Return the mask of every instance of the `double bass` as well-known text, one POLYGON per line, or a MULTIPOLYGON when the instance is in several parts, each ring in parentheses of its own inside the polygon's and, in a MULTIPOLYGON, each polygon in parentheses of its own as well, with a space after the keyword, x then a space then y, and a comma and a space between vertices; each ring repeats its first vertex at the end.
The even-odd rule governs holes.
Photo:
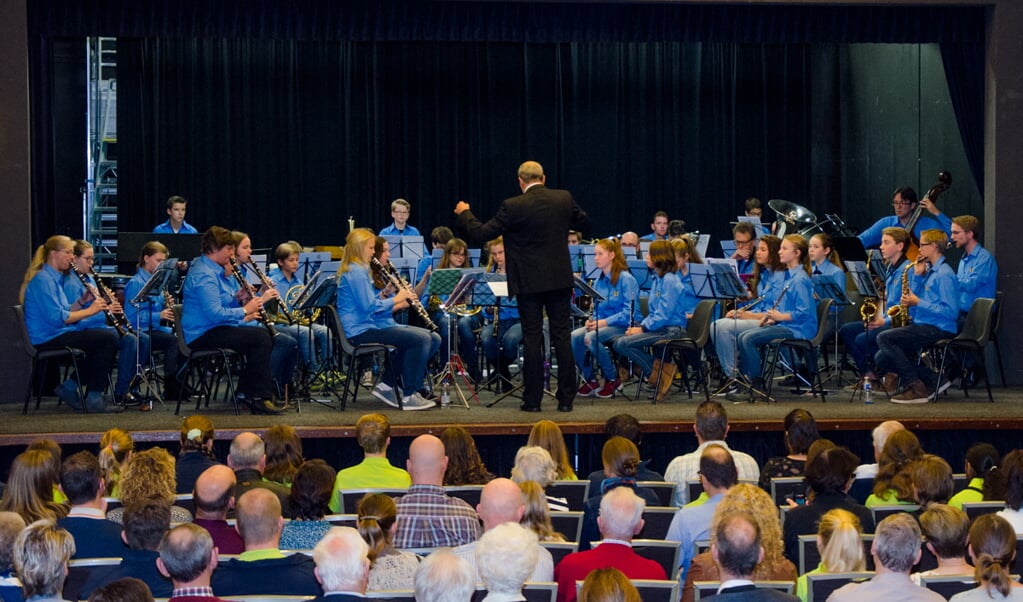
MULTIPOLYGON (((924 208, 921 199, 909 220, 905 228, 910 234, 909 241, 905 249, 905 255, 908 260, 912 261, 916 261, 919 251, 919 241, 914 234, 915 228, 924 208)), ((938 182, 927 191, 923 198, 934 202, 951 186, 952 178, 949 172, 942 171, 938 175, 938 182)))

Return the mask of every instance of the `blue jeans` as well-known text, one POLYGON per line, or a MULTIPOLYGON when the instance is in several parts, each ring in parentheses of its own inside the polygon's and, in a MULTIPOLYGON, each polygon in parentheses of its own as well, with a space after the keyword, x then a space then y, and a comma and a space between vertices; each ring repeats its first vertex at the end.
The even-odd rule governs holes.
POLYGON ((283 331, 278 330, 278 334, 273 339, 270 366, 272 376, 279 388, 282 395, 284 387, 291 384, 292 379, 298 356, 298 344, 295 338, 283 331))
POLYGON ((683 329, 678 326, 671 326, 660 330, 624 336, 617 339, 614 345, 615 351, 630 360, 641 368, 644 378, 652 373, 654 356, 646 350, 651 347, 660 339, 677 338, 682 335, 683 329))
POLYGON ((329 353, 329 340, 328 329, 319 323, 308 326, 293 324, 291 325, 276 325, 276 329, 293 337, 296 341, 304 363, 313 372, 319 370, 326 360, 329 353), (312 337, 310 337, 310 327, 312 331, 312 337))
POLYGON ((573 330, 571 334, 572 346, 576 362, 582 372, 584 380, 589 381, 594 379, 594 367, 598 365, 605 378, 613 381, 617 376, 609 351, 604 343, 613 338, 623 336, 625 328, 618 326, 607 326, 591 331, 587 331, 584 326, 573 330), (592 362, 588 365, 583 365, 587 350, 592 354, 592 362))
POLYGON ((711 337, 723 374, 727 377, 733 376, 735 372, 735 354, 738 346, 737 342, 738 336, 744 332, 759 327, 759 320, 738 320, 730 318, 722 318, 713 322, 711 330, 711 337))
POLYGON ((751 378, 762 377, 762 362, 760 352, 761 347, 776 339, 790 339, 796 337, 789 328, 778 325, 770 325, 748 330, 739 335, 737 343, 739 348, 740 358, 740 366, 742 373, 751 378))
POLYGON ((861 376, 874 369, 874 357, 878 349, 876 340, 879 334, 891 327, 885 326, 871 330, 865 330, 862 322, 851 322, 842 326, 839 331, 840 338, 853 358, 857 369, 861 376))
POLYGON ((487 361, 498 367, 499 351, 504 359, 510 362, 518 356, 518 348, 523 337, 521 325, 518 319, 506 319, 498 321, 498 337, 493 336, 493 323, 484 323, 481 335, 482 344, 487 361))
POLYGON ((395 346, 393 363, 383 376, 381 381, 392 387, 401 387, 406 395, 414 393, 423 387, 424 380, 428 359, 438 352, 441 342, 441 335, 422 328, 403 325, 398 325, 382 329, 371 329, 349 339, 354 346, 366 343, 378 343, 395 346), (400 370, 401 383, 396 379, 400 370))
POLYGON ((933 389, 935 384, 928 369, 919 370, 915 357, 924 348, 943 338, 951 338, 955 334, 942 331, 933 325, 915 323, 905 326, 886 330, 877 337, 878 352, 875 356, 875 362, 879 370, 887 372, 896 372, 899 376, 902 387, 907 387, 917 380, 924 380, 924 384, 933 389))
POLYGON ((146 333, 138 333, 137 335, 127 334, 120 337, 119 344, 118 371, 113 393, 118 397, 128 392, 131 382, 135 376, 137 362, 136 352, 138 352, 138 359, 142 366, 148 366, 150 350, 150 339, 146 333))

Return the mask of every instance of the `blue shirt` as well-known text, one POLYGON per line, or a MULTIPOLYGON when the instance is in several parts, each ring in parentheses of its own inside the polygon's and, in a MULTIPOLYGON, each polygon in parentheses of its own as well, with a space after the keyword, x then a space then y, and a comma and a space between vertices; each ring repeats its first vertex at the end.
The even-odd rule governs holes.
POLYGON ((212 328, 220 326, 237 326, 244 321, 245 309, 239 305, 235 296, 237 285, 233 277, 225 275, 224 268, 204 255, 194 260, 183 285, 182 302, 183 306, 182 327, 186 343, 190 343, 212 328))
POLYGON ((653 232, 650 233, 640 238, 640 240, 644 241, 667 240, 667 236, 659 237, 653 232))
POLYGON ((845 274, 842 268, 829 261, 825 258, 820 264, 811 264, 811 268, 812 276, 823 276, 832 280, 839 290, 845 290, 846 281, 845 274))
POLYGON ((151 292, 151 303, 144 303, 137 307, 130 302, 135 298, 153 275, 140 267, 134 276, 130 279, 125 288, 125 299, 124 310, 127 318, 132 327, 139 326, 139 332, 146 332, 152 323, 152 330, 169 333, 173 332, 170 327, 160 325, 160 312, 165 308, 165 303, 159 290, 151 292))
POLYGON ((397 325, 392 316, 394 302, 390 299, 381 299, 374 287, 367 267, 353 262, 339 280, 336 303, 340 318, 346 337, 351 338, 370 330, 392 327, 397 325))
POLYGON ((401 236, 406 237, 417 236, 421 236, 420 232, 414 227, 408 224, 407 223, 403 230, 399 230, 392 222, 392 224, 380 230, 378 236, 401 236))
POLYGON ((998 268, 995 260, 991 253, 977 243, 972 252, 963 255, 958 266, 956 275, 959 282, 960 290, 959 307, 962 312, 968 311, 974 300, 978 298, 989 298, 994 299, 996 295, 996 284, 998 268))
POLYGON ((284 270, 276 269, 268 275, 269 280, 273 283, 280 295, 280 301, 282 306, 289 311, 292 309, 289 304, 287 298, 287 294, 290 289, 296 286, 304 286, 297 272, 289 280, 285 275, 284 270))
POLYGON ((736 260, 737 270, 740 275, 748 274, 752 274, 755 266, 755 258, 751 255, 750 259, 744 260, 736 260))
POLYGON ((801 264, 787 270, 783 288, 785 293, 778 305, 778 311, 790 314, 791 320, 777 323, 791 330, 796 338, 805 339, 813 338, 818 328, 816 309, 816 305, 813 298, 813 288, 812 281, 801 264))
POLYGON ((48 264, 43 264, 42 268, 29 282, 25 291, 24 306, 25 321, 31 342, 35 345, 44 343, 61 335, 76 330, 74 325, 65 323, 70 315, 70 304, 60 283, 66 277, 48 264))
MULTIPOLYGON (((904 259, 895 266, 889 268, 885 281, 885 311, 890 308, 900 304, 902 292, 902 275, 903 271, 908 264, 904 259)), ((891 319, 886 315, 885 321, 890 325, 891 319)))
POLYGON ((172 229, 170 219, 167 220, 167 221, 158 225, 153 229, 153 233, 166 234, 198 234, 198 230, 183 220, 181 228, 176 232, 172 229))
POLYGON ((674 326, 685 328, 687 320, 683 306, 681 302, 683 291, 682 284, 676 272, 666 272, 663 277, 658 277, 655 272, 652 277, 652 284, 649 297, 648 314, 640 324, 646 332, 659 331, 674 326))
POLYGON ((594 290, 606 298, 598 303, 595 313, 595 319, 605 319, 608 326, 614 326, 627 327, 630 323, 630 310, 632 314, 631 318, 637 321, 642 318, 638 301, 638 284, 634 276, 624 269, 620 274, 616 284, 612 284, 610 276, 600 272, 599 276, 593 285, 594 290))
MULTIPOLYGON (((865 247, 879 247, 884 227, 904 227, 897 215, 890 215, 880 219, 858 236, 865 247)), ((920 240, 922 232, 928 229, 940 229, 950 235, 952 220, 942 212, 935 217, 925 210, 918 220, 913 232, 916 240, 920 240)))
MULTIPOLYGON (((79 278, 69 271, 67 277, 63 279, 63 287, 66 299, 73 303, 82 297, 86 290, 85 286, 79 278)), ((106 312, 98 312, 98 313, 78 321, 73 326, 75 330, 81 330, 101 328, 107 327, 106 316, 106 312)), ((89 275, 85 275, 86 280, 95 286, 95 280, 89 275)), ((94 301, 82 305, 82 309, 90 307, 94 301)))
POLYGON ((696 294, 695 287, 691 276, 688 272, 684 275, 680 276, 680 280, 682 285, 682 295, 679 301, 683 313, 687 316, 693 312, 696 306, 700 301, 696 294))
POLYGON ((766 268, 762 268, 760 274, 760 280, 757 286, 755 293, 758 297, 764 297, 759 303, 744 306, 750 311, 759 312, 764 312, 773 305, 784 287, 787 272, 784 270, 772 271, 766 268))
POLYGON ((918 276, 911 270, 909 276, 910 289, 920 298, 918 304, 910 309, 910 315, 914 322, 935 326, 945 332, 953 333, 957 332, 957 320, 959 312, 959 302, 960 294, 958 281, 942 255, 922 276, 918 276))
POLYGON ((695 542, 710 538, 711 523, 717 506, 723 498, 724 494, 720 493, 708 498, 706 502, 700 505, 685 507, 676 513, 671 522, 665 540, 680 541, 679 552, 679 582, 684 584, 688 569, 695 555, 695 542))

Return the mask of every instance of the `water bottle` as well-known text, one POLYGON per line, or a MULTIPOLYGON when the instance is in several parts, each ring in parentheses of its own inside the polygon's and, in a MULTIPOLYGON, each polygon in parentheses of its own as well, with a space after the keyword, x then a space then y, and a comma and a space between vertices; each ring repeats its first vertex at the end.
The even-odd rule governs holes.
POLYGON ((441 405, 442 407, 446 407, 450 405, 450 400, 449 383, 447 379, 442 382, 441 405))
POLYGON ((873 404, 871 393, 871 381, 865 378, 863 386, 863 392, 864 404, 873 404))

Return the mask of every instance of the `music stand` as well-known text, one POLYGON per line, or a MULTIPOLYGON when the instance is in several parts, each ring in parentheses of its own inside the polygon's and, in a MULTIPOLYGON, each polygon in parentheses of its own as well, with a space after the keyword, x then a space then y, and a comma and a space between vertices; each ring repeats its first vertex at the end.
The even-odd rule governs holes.
POLYGON ((865 248, 861 240, 857 237, 834 237, 832 241, 834 249, 842 259, 853 261, 866 261, 868 252, 865 248))
MULTIPOLYGON (((592 310, 586 318, 594 319, 594 339, 597 345, 600 345, 599 332, 599 320, 598 316, 599 304, 607 299, 598 292, 584 280, 578 276, 574 276, 574 280, 575 288, 579 289, 585 296, 589 296, 592 300, 593 304, 592 310)), ((604 375, 606 379, 613 380, 617 375, 604 375)), ((596 362, 596 357, 593 357, 593 361, 596 362)))
MULTIPOLYGON (((152 307, 154 295, 162 295, 168 284, 177 274, 177 258, 163 260, 136 296, 129 301, 137 310, 136 315, 135 333, 141 333, 141 308, 143 304, 150 316, 147 333, 152 341, 152 307)), ((149 403, 151 408, 151 399, 155 398, 165 408, 166 406, 158 390, 151 381, 152 349, 151 343, 147 360, 147 368, 143 369, 141 362, 141 345, 136 343, 136 359, 135 372, 129 384, 128 391, 132 390, 134 385, 145 385, 146 395, 142 403, 149 403)))
MULTIPOLYGON (((316 310, 333 305, 336 295, 338 275, 333 272, 325 272, 317 271, 299 293, 290 311, 305 313, 309 318, 308 334, 309 340, 309 348, 315 350, 315 341, 312 315, 316 310)), ((340 402, 341 396, 337 391, 332 380, 327 378, 320 378, 326 387, 340 402)), ((334 369, 325 363, 320 365, 316 373, 312 375, 308 382, 312 382, 323 375, 327 370, 334 369)), ((329 400, 314 398, 310 394, 307 400, 324 405, 331 405, 329 400)), ((333 348, 330 331, 328 329, 328 346, 333 348)), ((327 357, 334 358, 335 354, 332 349, 328 349, 327 357)), ((297 404, 297 412, 301 414, 301 402, 297 404)))
MULTIPOLYGON (((844 287, 840 287, 829 277, 821 275, 816 275, 811 277, 815 294, 818 300, 822 300, 826 298, 831 298, 833 302, 831 307, 835 318, 835 326, 834 339, 836 356, 835 363, 838 381, 837 386, 841 387, 841 367, 837 355, 839 336, 838 332, 839 328, 838 319, 840 313, 843 308, 853 304, 845 293, 844 287)), ((805 384, 812 389, 812 385, 796 373, 798 380, 804 380, 805 384)), ((834 374, 829 374, 828 378, 822 382, 826 382, 831 379, 834 374)))
MULTIPOLYGON (((864 261, 843 261, 849 274, 850 274, 858 292, 864 299, 870 298, 879 299, 880 295, 869 269, 867 265, 864 261)), ((850 400, 851 402, 856 396, 859 391, 854 391, 850 400)), ((884 312, 883 305, 878 308, 878 311, 884 312)), ((864 322, 864 330, 867 331, 867 324, 864 322)))
POLYGON ((449 379, 463 407, 469 409, 468 401, 458 382, 460 375, 471 393, 471 397, 480 402, 471 377, 467 372, 460 356, 457 352, 458 345, 453 345, 453 336, 458 333, 452 320, 453 308, 464 301, 471 302, 471 292, 479 278, 485 271, 480 268, 470 268, 466 269, 451 268, 435 270, 431 274, 427 294, 439 296, 446 295, 448 299, 439 307, 447 319, 448 341, 448 360, 441 372, 434 380, 436 389, 439 384, 443 388, 444 381, 449 379))
POLYGON ((299 267, 296 273, 301 272, 303 283, 309 282, 310 273, 315 273, 321 268, 321 264, 325 262, 331 261, 331 252, 301 252, 299 255, 299 267))

